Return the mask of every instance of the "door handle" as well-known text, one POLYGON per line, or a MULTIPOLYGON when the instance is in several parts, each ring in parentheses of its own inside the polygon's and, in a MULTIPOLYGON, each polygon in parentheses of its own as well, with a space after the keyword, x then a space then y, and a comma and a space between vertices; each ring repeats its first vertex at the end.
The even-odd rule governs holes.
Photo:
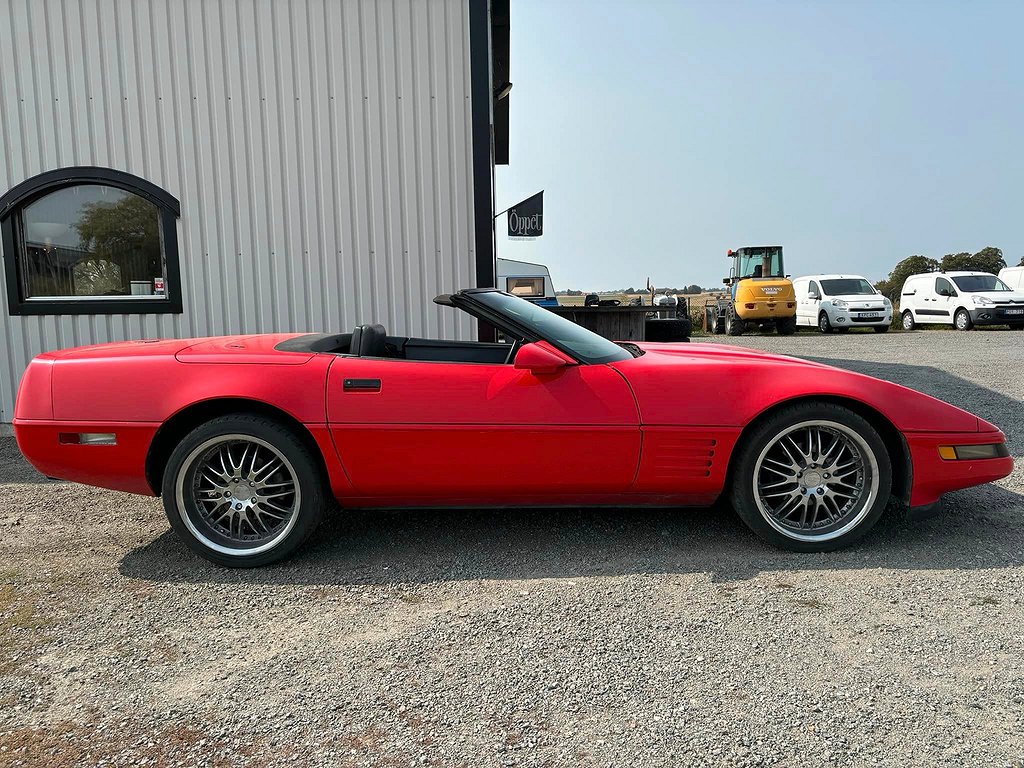
POLYGON ((344 391, 363 392, 381 392, 381 379, 344 379, 343 384, 344 391))

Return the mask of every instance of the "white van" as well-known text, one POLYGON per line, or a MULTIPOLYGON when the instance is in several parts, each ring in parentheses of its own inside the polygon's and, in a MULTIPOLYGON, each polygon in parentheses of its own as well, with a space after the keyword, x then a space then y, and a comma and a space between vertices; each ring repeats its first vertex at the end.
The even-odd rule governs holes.
POLYGON ((797 277, 793 282, 797 301, 797 325, 816 327, 823 333, 830 333, 834 330, 845 331, 854 327, 872 327, 876 333, 884 333, 889 329, 892 318, 892 305, 888 298, 882 296, 863 276, 840 274, 797 277))
POLYGON ((983 272, 953 271, 952 272, 919 274, 908 277, 902 288, 900 306, 903 329, 910 330, 921 324, 950 324, 959 330, 969 330, 975 325, 1008 325, 1012 328, 1024 329, 1024 293, 1016 292, 995 275, 983 272))
POLYGON ((1019 292, 1024 292, 1024 266, 1004 267, 999 273, 998 277, 1012 290, 1019 292))

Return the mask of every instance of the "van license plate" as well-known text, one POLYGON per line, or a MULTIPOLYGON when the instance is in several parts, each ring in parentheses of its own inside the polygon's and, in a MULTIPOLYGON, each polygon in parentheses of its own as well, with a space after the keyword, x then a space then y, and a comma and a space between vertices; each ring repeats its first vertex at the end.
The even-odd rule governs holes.
POLYGON ((881 316, 879 313, 860 313, 858 316, 859 319, 877 319, 881 316))
POLYGON ((1005 310, 1005 314, 1014 315, 1024 315, 1024 309, 1009 309, 1005 310))

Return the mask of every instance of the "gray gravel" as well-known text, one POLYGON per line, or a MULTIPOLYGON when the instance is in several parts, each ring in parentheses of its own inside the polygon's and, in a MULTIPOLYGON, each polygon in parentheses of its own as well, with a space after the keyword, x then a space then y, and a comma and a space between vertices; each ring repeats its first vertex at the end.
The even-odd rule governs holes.
MULTIPOLYGON (((158 501, 43 480, 21 462, 11 439, 0 437, 0 765, 197 765, 680 766, 1021 765, 1024 760, 1024 499, 1024 470, 997 484, 952 494, 946 516, 913 526, 887 519, 855 549, 827 555, 790 555, 764 546, 726 511, 553 511, 356 513, 333 518, 296 561, 259 571, 228 571, 197 560, 170 534, 158 501)), ((975 411, 1007 431, 1015 457, 1024 457, 1024 334, 990 332, 740 338, 731 342, 829 361, 914 386, 975 411)))

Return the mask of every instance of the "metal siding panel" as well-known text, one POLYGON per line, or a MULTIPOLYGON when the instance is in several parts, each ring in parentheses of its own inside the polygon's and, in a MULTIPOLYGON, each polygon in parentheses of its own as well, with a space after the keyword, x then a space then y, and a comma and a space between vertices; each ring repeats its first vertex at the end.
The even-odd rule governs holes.
POLYGON ((6 290, 0 290, 0 356, 0 422, 11 419, 16 386, 28 359, 46 349, 145 337, 303 330, 348 330, 358 322, 382 321, 395 334, 473 338, 473 325, 430 303, 435 294, 473 284, 473 200, 470 129, 468 7, 464 0, 382 0, 259 2, 241 0, 11 0, 0 8, 0 192, 43 170, 70 165, 103 165, 137 173, 179 198, 183 214, 177 224, 184 310, 181 315, 7 316, 6 290))

